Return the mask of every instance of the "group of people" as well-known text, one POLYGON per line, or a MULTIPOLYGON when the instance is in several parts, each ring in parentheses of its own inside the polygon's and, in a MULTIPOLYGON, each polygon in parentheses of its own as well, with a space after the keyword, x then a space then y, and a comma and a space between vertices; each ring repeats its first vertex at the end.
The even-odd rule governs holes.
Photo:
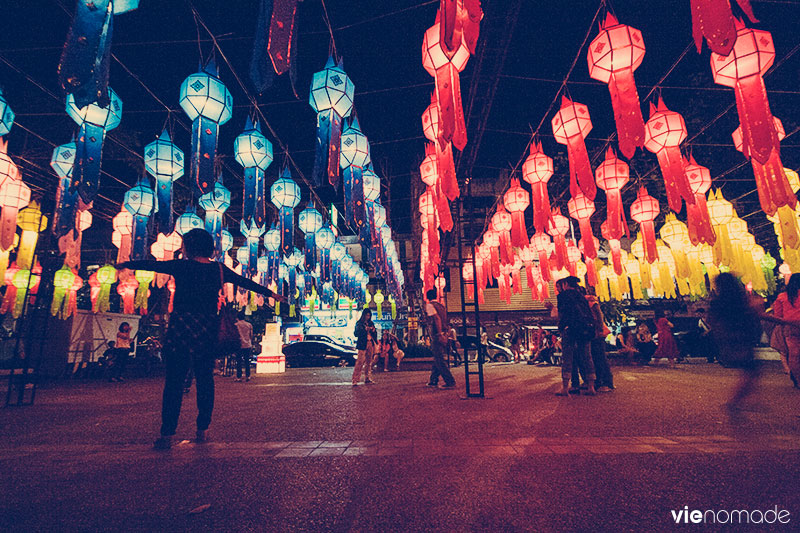
POLYGON ((372 320, 372 314, 370 309, 366 308, 362 312, 361 316, 355 325, 354 332, 356 339, 357 355, 352 377, 352 385, 357 387, 363 373, 365 385, 374 383, 372 376, 373 368, 379 359, 383 359, 382 368, 384 372, 388 371, 390 358, 395 358, 398 371, 405 352, 400 348, 397 336, 390 332, 384 331, 379 342, 377 330, 372 320))
POLYGON ((658 339, 658 344, 654 340, 653 335, 648 325, 644 321, 633 327, 625 327, 616 338, 617 351, 629 363, 644 365, 666 358, 671 366, 680 358, 680 352, 673 331, 674 326, 662 312, 657 312, 655 321, 658 339))

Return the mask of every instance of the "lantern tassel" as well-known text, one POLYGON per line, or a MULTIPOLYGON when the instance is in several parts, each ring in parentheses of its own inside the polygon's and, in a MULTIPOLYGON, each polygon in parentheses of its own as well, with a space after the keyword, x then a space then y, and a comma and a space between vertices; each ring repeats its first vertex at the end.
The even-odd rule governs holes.
POLYGON ((435 83, 440 114, 440 143, 452 142, 462 152, 467 142, 467 136, 461 97, 459 73, 455 66, 449 62, 436 71, 435 83))
POLYGON ((192 136, 191 175, 197 186, 197 190, 202 194, 206 194, 214 188, 215 179, 214 162, 216 154, 219 124, 201 115, 196 118, 193 123, 192 136))
POLYGON ((568 144, 568 159, 570 174, 570 192, 572 197, 577 197, 579 188, 589 200, 594 200, 596 193, 596 186, 590 162, 583 137, 579 135, 575 135, 567 138, 568 144))
POLYGON ((97 193, 99 187, 102 151, 105 134, 105 130, 101 127, 85 122, 81 125, 79 136, 76 142, 76 154, 71 185, 73 189, 77 189, 78 193, 85 203, 91 203, 97 193))
POLYGON ((738 80, 735 85, 735 98, 742 129, 743 153, 747 156, 762 164, 766 164, 775 149, 779 146, 778 135, 770 109, 766 90, 763 79, 760 75, 753 75, 738 80))
POLYGON ((636 147, 644 147, 645 128, 632 68, 613 71, 608 84, 619 142, 620 151, 629 159, 633 157, 636 147))
POLYGON ((295 18, 298 0, 275 0, 272 11, 269 36, 268 48, 268 53, 276 73, 280 75, 289 70, 292 56, 292 51, 293 35, 295 31, 295 18))

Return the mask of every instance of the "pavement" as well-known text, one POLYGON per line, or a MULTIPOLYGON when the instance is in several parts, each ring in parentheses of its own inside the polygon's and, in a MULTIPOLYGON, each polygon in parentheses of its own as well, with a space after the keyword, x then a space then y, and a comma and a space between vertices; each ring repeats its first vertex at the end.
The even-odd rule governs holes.
POLYGON ((675 524, 672 511, 787 510, 788 524, 738 524, 728 530, 800 531, 800 390, 794 389, 777 362, 765 362, 754 394, 732 415, 723 407, 739 377, 738 371, 695 360, 678 366, 614 367, 616 391, 595 396, 555 397, 561 376, 558 368, 496 363, 486 366, 486 399, 465 398, 463 369, 453 369, 459 386, 453 390, 427 389, 425 372, 376 372, 374 385, 351 386, 349 368, 289 369, 285 374, 254 377, 248 384, 216 377, 216 402, 209 443, 194 444, 194 389, 186 398, 174 447, 165 453, 150 449, 159 427, 161 378, 141 378, 119 383, 72 380, 41 386, 34 406, 0 409, 0 531, 661 531, 726 528, 717 524, 675 524))

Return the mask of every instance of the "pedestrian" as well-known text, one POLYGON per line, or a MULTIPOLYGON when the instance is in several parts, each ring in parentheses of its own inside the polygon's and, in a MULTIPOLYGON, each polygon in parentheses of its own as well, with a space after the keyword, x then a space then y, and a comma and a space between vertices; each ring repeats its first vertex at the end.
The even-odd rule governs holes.
POLYGON ((521 358, 521 350, 520 345, 521 341, 520 337, 521 337, 520 331, 517 325, 515 323, 512 328, 510 343, 510 348, 513 355, 513 359, 514 363, 520 362, 521 358))
POLYGON ((798 295, 800 291, 800 274, 796 273, 791 275, 784 292, 779 295, 773 305, 773 312, 775 317, 784 321, 786 325, 782 327, 782 334, 787 353, 787 363, 790 378, 795 387, 800 388, 800 326, 800 299, 798 295), (787 324, 796 324, 794 326, 787 324))
POLYGON ((448 334, 450 326, 446 311, 443 305, 437 301, 437 289, 430 289, 426 294, 427 303, 425 307, 431 339, 431 349, 433 353, 433 360, 432 369, 427 386, 437 388, 440 376, 444 382, 441 388, 455 388, 455 381, 445 361, 445 352, 448 348, 448 334))
POLYGON ((657 347, 653 340, 651 330, 645 322, 641 322, 636 329, 636 346, 638 354, 638 359, 637 363, 641 365, 648 365, 650 362, 657 347))
POLYGON ((605 338, 610 332, 605 323, 604 317, 597 298, 594 287, 589 286, 585 297, 592 313, 594 320, 594 331, 595 335, 591 342, 590 350, 596 375, 596 383, 597 391, 602 392, 609 392, 615 388, 613 382, 613 375, 608 360, 606 352, 606 343, 605 338))
POLYGON ((662 358, 667 358, 670 366, 674 366, 676 360, 679 355, 678 347, 673 332, 673 324, 667 318, 664 313, 660 311, 656 313, 656 325, 658 337, 658 345, 653 355, 653 359, 657 361, 662 358))
POLYGON ((357 339, 356 347, 357 351, 357 357, 352 377, 352 385, 357 386, 363 370, 365 377, 364 384, 373 384, 372 375, 373 358, 375 350, 374 347, 377 341, 377 331, 371 319, 372 314, 370 309, 366 308, 362 312, 361 316, 355 325, 354 332, 357 339))
POLYGON ((123 375, 131 349, 132 339, 130 333, 132 329, 128 322, 122 322, 119 326, 116 336, 114 356, 112 360, 109 381, 124 382, 123 375))
POLYGON ((587 388, 584 394, 589 395, 595 395, 595 373, 590 354, 590 343, 594 336, 594 318, 586 300, 579 290, 579 279, 573 275, 556 281, 558 323, 561 334, 562 358, 562 388, 556 395, 566 397, 569 393, 569 387, 573 364, 577 364, 585 369, 585 376, 587 388))
POLYGON ((489 355, 489 348, 488 333, 486 329, 482 326, 480 326, 480 345, 479 356, 481 356, 486 360, 489 355))
POLYGON ((392 336, 392 355, 396 360, 396 368, 399 372, 399 367, 401 362, 405 355, 403 350, 399 346, 397 337, 392 336))
POLYGON ((240 338, 240 348, 236 354, 236 358, 237 376, 235 381, 242 382, 242 372, 243 366, 245 371, 245 381, 250 382, 252 346, 252 337, 253 327, 245 318, 244 312, 240 312, 238 316, 235 324, 238 330, 240 338))
POLYGON ((384 331, 381 337, 378 350, 378 355, 383 361, 382 371, 386 373, 389 369, 389 358, 392 353, 392 340, 393 336, 391 333, 384 331))
POLYGON ((636 337, 634 333, 634 328, 630 327, 623 327, 622 332, 617 337, 617 349, 619 354, 625 358, 627 363, 630 364, 639 357, 636 345, 636 337))
POLYGON ((457 333, 455 329, 451 327, 449 331, 448 338, 448 346, 449 352, 452 356, 453 360, 453 366, 458 367, 461 363, 461 358, 459 350, 461 347, 457 337, 457 333))
POLYGON ((183 235, 182 251, 183 259, 164 261, 145 260, 124 262, 117 265, 117 269, 147 270, 172 276, 175 281, 173 308, 165 338, 163 351, 166 369, 165 385, 163 394, 160 437, 154 443, 155 449, 169 449, 177 427, 181 406, 184 383, 189 367, 193 368, 197 387, 197 405, 198 409, 196 441, 205 443, 214 405, 214 385, 213 374, 219 329, 218 302, 223 283, 230 283, 280 301, 286 300, 259 284, 237 274, 222 264, 211 260, 214 253, 214 242, 210 234, 202 228, 196 228, 183 235))

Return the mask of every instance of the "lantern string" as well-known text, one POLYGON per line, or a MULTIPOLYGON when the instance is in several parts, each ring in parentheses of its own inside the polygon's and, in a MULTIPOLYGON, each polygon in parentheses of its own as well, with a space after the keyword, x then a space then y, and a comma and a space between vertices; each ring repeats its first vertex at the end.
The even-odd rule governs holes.
POLYGON ((329 32, 330 36, 330 45, 333 49, 334 58, 338 61, 338 54, 335 41, 333 30, 325 1, 326 0, 321 0, 321 5, 323 9, 323 18, 325 22, 329 32))

